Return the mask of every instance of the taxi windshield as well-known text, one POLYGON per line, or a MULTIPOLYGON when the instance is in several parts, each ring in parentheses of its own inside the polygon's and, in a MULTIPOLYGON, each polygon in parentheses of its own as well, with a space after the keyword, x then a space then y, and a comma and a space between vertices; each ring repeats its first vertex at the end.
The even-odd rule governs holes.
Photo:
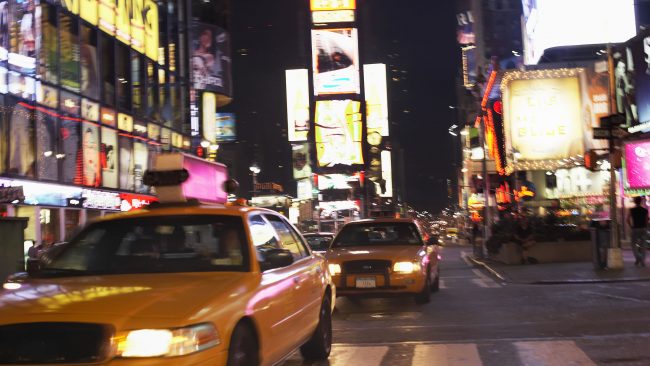
POLYGON ((422 241, 415 225, 408 222, 402 223, 374 223, 354 224, 345 226, 337 236, 331 247, 371 246, 378 245, 421 245, 422 241))
POLYGON ((248 247, 242 219, 236 216, 216 215, 183 215, 120 219, 91 224, 72 240, 52 258, 46 261, 39 275, 49 277, 94 274, 117 274, 234 271, 248 271, 248 247))

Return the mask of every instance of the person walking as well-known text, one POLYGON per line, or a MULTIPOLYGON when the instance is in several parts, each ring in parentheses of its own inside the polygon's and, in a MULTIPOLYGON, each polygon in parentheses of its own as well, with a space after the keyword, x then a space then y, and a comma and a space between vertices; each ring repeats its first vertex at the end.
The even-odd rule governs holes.
POLYGON ((627 222, 631 229, 631 245, 635 258, 635 266, 645 267, 645 257, 646 253, 645 251, 646 239, 648 224, 648 209, 641 207, 642 197, 634 197, 635 207, 631 208, 627 218, 627 222))

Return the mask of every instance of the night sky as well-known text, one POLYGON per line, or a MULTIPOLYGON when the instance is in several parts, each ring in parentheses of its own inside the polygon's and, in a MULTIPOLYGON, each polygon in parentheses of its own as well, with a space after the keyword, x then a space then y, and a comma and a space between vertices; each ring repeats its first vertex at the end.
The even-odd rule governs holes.
MULTIPOLYGON (((453 177, 454 167, 453 138, 447 131, 450 125, 458 122, 455 112, 447 106, 455 104, 455 80, 459 71, 460 52, 455 40, 455 3, 450 0, 437 1, 415 0, 394 1, 382 0, 356 0, 362 11, 360 18, 361 63, 386 63, 389 67, 389 118, 391 122, 391 134, 395 147, 405 149, 403 162, 394 160, 394 171, 399 172, 399 165, 403 163, 407 202, 418 209, 438 211, 448 204, 446 179, 453 177)), ((225 160, 232 168, 232 173, 241 183, 240 193, 244 195, 251 190, 251 179, 248 167, 252 161, 258 162, 262 168, 258 181, 282 183, 289 194, 295 194, 295 184, 292 179, 290 146, 287 140, 285 84, 285 69, 308 68, 310 63, 308 0, 233 0, 230 30, 232 35, 234 101, 221 110, 235 112, 237 116, 239 142, 222 148, 220 160, 225 160)))

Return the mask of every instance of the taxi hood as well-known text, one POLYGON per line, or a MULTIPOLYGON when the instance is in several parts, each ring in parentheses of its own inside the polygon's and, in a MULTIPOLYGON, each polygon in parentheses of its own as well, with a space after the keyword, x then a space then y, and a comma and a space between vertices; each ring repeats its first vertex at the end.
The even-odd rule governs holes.
POLYGON ((404 260, 413 260, 419 257, 419 254, 422 249, 421 245, 410 244, 412 245, 386 245, 364 246, 348 246, 331 248, 326 254, 326 258, 331 261, 338 262, 356 260, 389 260, 393 261, 404 260))
POLYGON ((190 318, 211 302, 221 297, 225 299, 245 283, 245 277, 252 274, 243 272, 203 272, 195 273, 110 275, 97 276, 61 277, 29 280, 20 284, 19 289, 0 291, 0 323, 47 314, 64 314, 82 319, 89 319, 115 321, 137 318, 190 318))

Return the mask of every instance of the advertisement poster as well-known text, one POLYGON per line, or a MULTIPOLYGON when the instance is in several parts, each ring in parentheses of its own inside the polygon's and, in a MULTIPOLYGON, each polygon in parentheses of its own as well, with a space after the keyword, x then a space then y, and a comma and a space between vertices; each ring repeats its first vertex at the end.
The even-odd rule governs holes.
POLYGON ((8 89, 9 93, 24 99, 30 100, 30 101, 35 99, 36 88, 35 81, 32 77, 28 77, 22 74, 13 71, 9 71, 7 77, 8 75, 8 89))
POLYGON ((371 64, 369 65, 364 65, 364 80, 366 101, 367 127, 368 142, 372 145, 376 145, 381 141, 381 137, 372 137, 377 134, 380 136, 389 136, 388 107, 387 86, 386 82, 387 74, 385 64, 371 64))
POLYGON ((53 111, 48 113, 40 111, 36 113, 36 153, 37 159, 36 163, 38 179, 49 180, 58 180, 58 162, 56 156, 58 152, 57 143, 57 120, 56 115, 53 111))
POLYGON ((61 85, 67 89, 76 92, 80 92, 80 79, 79 64, 80 60, 79 39, 79 32, 78 23, 74 17, 61 13, 59 18, 60 64, 60 69, 61 85))
POLYGON ((231 67, 230 36, 225 30, 219 27, 211 25, 199 23, 194 23, 192 31, 192 75, 193 85, 196 90, 206 90, 211 91, 229 96, 232 95, 231 76, 231 67))
POLYGON ((456 31, 457 37, 457 42, 461 45, 467 45, 475 43, 474 20, 471 8, 471 0, 457 0, 457 6, 458 12, 456 15, 457 24, 456 31))
POLYGON ((647 125, 642 131, 650 131, 650 32, 645 32, 643 36, 636 38, 630 45, 631 50, 633 57, 636 88, 636 95, 638 122, 641 125, 647 125))
POLYGON ((38 75, 44 80, 53 83, 58 83, 58 41, 57 32, 58 24, 56 8, 48 4, 41 4, 41 45, 39 53, 39 66, 38 75))
POLYGON ((9 114, 9 137, 10 135, 8 173, 15 174, 23 176, 34 177, 34 165, 35 159, 33 147, 34 141, 34 121, 33 110, 24 102, 8 103, 7 109, 9 114))
POLYGON ((588 67, 584 67, 585 71, 581 76, 583 96, 582 95, 583 105, 583 132, 585 139, 585 150, 594 149, 607 148, 608 144, 608 140, 593 139, 593 127, 600 127, 600 118, 610 115, 609 108, 610 108, 609 77, 608 66, 606 61, 599 61, 588 67))
MULTIPOLYGON (((507 149, 514 148, 522 154, 519 160, 530 160, 563 159, 573 156, 580 155, 584 153, 580 87, 578 77, 562 77, 564 78, 510 79, 504 86, 504 123, 506 135, 510 143, 507 149)), ((527 74, 515 72, 523 78, 527 74)))
POLYGON ((42 84, 39 80, 36 85, 36 101, 40 104, 54 109, 58 108, 58 89, 53 87, 42 84))
POLYGON ((615 89, 615 105, 617 113, 625 114, 625 127, 633 127, 639 125, 638 112, 636 102, 636 92, 633 54, 630 47, 621 47, 616 50, 612 56, 614 65, 615 89))
POLYGON ((319 101, 316 103, 315 120, 315 136, 318 164, 321 167, 332 167, 339 164, 349 166, 354 165, 363 164, 362 145, 361 141, 362 137, 362 126, 359 102, 350 100, 333 100, 329 101, 319 101))
POLYGON ((310 178, 312 173, 310 157, 309 144, 307 143, 300 144, 292 144, 293 178, 297 180, 305 178, 310 178))
POLYGON ((102 175, 103 186, 109 188, 118 188, 118 181, 117 158, 118 153, 117 144, 117 134, 116 130, 102 126, 101 131, 100 160, 102 175))
POLYGON ((215 119, 216 127, 215 134, 217 142, 231 142, 236 141, 236 122, 234 113, 216 113, 216 121, 215 119))
POLYGON ((464 86, 469 89, 473 87, 476 84, 478 76, 478 64, 476 48, 475 46, 470 46, 462 48, 462 60, 463 76, 464 86))
POLYGON ((37 36, 35 14, 35 0, 13 0, 10 2, 9 35, 14 35, 10 43, 10 51, 8 59, 10 70, 16 71, 24 74, 31 75, 35 74, 36 60, 36 56, 37 36))
POLYGON ((135 190, 134 168, 133 151, 133 141, 131 138, 124 136, 118 136, 119 146, 119 188, 132 191, 135 190))
POLYGON ((312 59, 314 78, 314 95, 328 94, 360 93, 359 66, 359 60, 357 30, 356 28, 342 28, 340 29, 318 29, 312 30, 312 59))
POLYGON ((298 69, 294 70, 285 70, 286 80, 286 92, 287 108, 288 130, 288 140, 292 142, 307 141, 309 129, 309 118, 310 118, 308 73, 308 69, 298 69))
POLYGON ((82 143, 83 165, 83 177, 82 184, 86 186, 98 187, 101 186, 101 173, 100 154, 99 127, 93 123, 82 122, 82 143))
POLYGON ((81 93, 85 96, 96 100, 99 99, 99 87, 100 83, 99 76, 99 65, 97 57, 97 31, 85 26, 81 26, 81 33, 80 61, 81 69, 81 93))
POLYGON ((133 170, 134 174, 134 181, 135 191, 139 193, 149 193, 149 187, 143 184, 143 179, 144 173, 148 167, 148 151, 146 143, 135 141, 133 145, 133 156, 134 166, 133 170))
POLYGON ((648 140, 629 142, 625 144, 624 156, 625 158, 625 176, 627 179, 627 188, 634 189, 639 189, 650 188, 650 141, 648 140))
POLYGON ((74 183, 75 177, 78 177, 78 172, 81 171, 83 162, 81 152, 80 124, 78 121, 61 118, 60 138, 60 142, 64 156, 62 162, 62 167, 63 181, 67 183, 74 183))
POLYGON ((9 48, 9 39, 10 35, 9 30, 9 1, 0 1, 0 64, 5 65, 8 58, 9 48))

